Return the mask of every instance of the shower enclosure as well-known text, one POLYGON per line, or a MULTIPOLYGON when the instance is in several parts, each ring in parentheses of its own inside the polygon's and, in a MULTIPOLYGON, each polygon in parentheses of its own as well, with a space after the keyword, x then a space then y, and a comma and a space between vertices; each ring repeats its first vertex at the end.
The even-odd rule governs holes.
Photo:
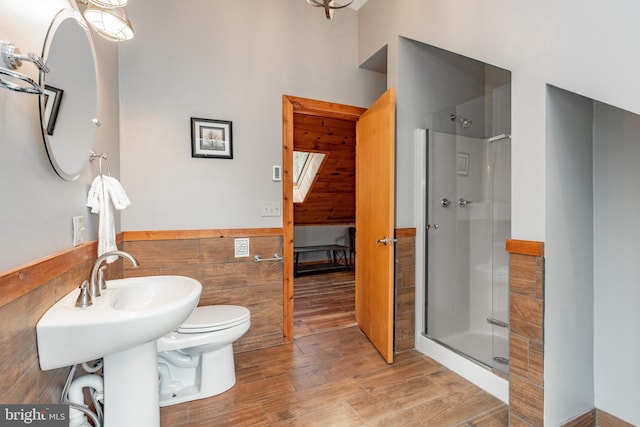
POLYGON ((489 99, 482 97, 433 114, 428 120, 431 124, 427 137, 426 162, 425 209, 426 217, 425 262, 426 289, 425 296, 424 334, 433 341, 482 365, 505 373, 509 372, 508 319, 508 259, 504 243, 510 236, 510 175, 511 142, 510 133, 510 85, 492 90, 489 99))

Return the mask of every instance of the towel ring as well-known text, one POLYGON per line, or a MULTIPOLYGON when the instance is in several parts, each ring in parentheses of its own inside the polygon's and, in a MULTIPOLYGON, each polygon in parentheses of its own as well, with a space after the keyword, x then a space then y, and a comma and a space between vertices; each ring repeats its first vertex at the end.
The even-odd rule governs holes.
POLYGON ((103 173, 103 159, 106 163, 107 169, 107 175, 111 177, 110 166, 109 161, 107 156, 105 153, 97 154, 96 153, 92 151, 90 154, 90 161, 92 162, 97 158, 99 158, 99 173, 102 177, 103 173))

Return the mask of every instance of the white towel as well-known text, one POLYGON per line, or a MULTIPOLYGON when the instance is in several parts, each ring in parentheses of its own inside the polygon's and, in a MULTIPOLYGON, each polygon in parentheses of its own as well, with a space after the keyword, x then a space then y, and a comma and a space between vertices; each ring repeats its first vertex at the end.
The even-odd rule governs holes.
MULTIPOLYGON (((87 197, 87 206, 91 208, 91 212, 99 215, 98 242, 98 257, 107 251, 117 250, 114 217, 112 206, 119 210, 126 209, 131 203, 119 181, 112 177, 99 175, 93 181, 87 197)), ((117 258, 117 256, 107 257, 106 263, 113 263, 117 258)))

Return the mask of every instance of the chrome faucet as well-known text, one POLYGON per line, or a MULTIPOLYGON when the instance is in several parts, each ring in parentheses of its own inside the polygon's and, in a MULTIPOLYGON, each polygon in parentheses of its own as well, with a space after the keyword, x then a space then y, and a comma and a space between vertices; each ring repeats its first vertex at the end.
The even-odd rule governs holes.
POLYGON ((101 296, 100 289, 106 289, 106 284, 104 286, 103 271, 106 267, 99 268, 100 266, 109 256, 120 256, 129 260, 134 267, 138 267, 139 264, 135 257, 125 251, 116 250, 112 251, 106 252, 99 256, 93 266, 90 278, 90 294, 92 298, 101 296))

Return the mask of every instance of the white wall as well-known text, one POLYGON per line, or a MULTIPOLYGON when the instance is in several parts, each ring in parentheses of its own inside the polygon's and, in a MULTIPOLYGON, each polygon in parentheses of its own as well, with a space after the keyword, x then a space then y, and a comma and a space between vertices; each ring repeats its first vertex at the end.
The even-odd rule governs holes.
POLYGON ((637 361, 640 348, 638 328, 640 324, 640 267, 637 244, 640 239, 640 226, 638 222, 640 171, 637 164, 640 157, 640 117, 611 106, 596 102, 594 108, 594 223, 595 339, 594 346, 595 380, 595 399, 597 407, 635 425, 640 425, 640 409, 638 405, 638 391, 640 387, 640 366, 637 361))
POLYGON ((640 371, 636 356, 640 349, 635 330, 640 321, 638 310, 640 269, 637 265, 637 242, 640 237, 637 214, 640 204, 634 196, 640 177, 636 163, 640 155, 640 119, 637 115, 550 86, 548 99, 547 178, 547 204, 554 207, 547 212, 547 228, 545 281, 545 419, 557 424, 595 406, 635 425, 640 424, 640 410, 637 406, 637 390, 640 385, 640 371))
POLYGON ((546 174, 546 220, 544 306, 545 323, 544 338, 545 351, 544 364, 545 405, 544 409, 545 425, 559 425, 594 407, 594 366, 593 357, 594 335, 594 308, 593 271, 594 247, 593 236, 594 222, 592 134, 593 126, 593 102, 589 99, 549 86, 547 103, 546 174))
POLYGON ((270 227, 282 227, 282 217, 260 217, 260 202, 266 201, 282 202, 282 183, 271 181, 272 165, 282 164, 282 94, 291 95, 367 107, 386 89, 386 77, 382 74, 356 68, 356 12, 349 9, 336 12, 332 21, 327 21, 320 10, 298 0, 271 2, 204 0, 158 2, 150 0, 131 1, 127 9, 136 30, 135 40, 121 46, 120 53, 123 182, 134 204, 123 214, 123 228, 129 230, 270 227), (191 158, 190 117, 229 120, 233 122, 233 160, 191 158))
MULTIPOLYGON (((545 241, 544 215, 545 205, 543 173, 545 165, 544 140, 545 84, 550 83, 633 112, 640 112, 640 89, 636 84, 636 71, 640 66, 640 56, 628 54, 634 51, 640 31, 634 19, 640 12, 640 4, 631 0, 614 0, 605 3, 595 0, 581 2, 549 0, 530 2, 516 2, 509 0, 487 0, 480 3, 456 3, 431 0, 370 0, 358 10, 358 59, 362 62, 386 44, 389 50, 389 86, 398 86, 400 81, 394 63, 396 56, 396 39, 398 35, 438 47, 509 70, 513 73, 512 131, 514 135, 512 192, 513 238, 545 241)), ((399 199, 398 211, 412 209, 412 200, 399 199)), ((404 169, 399 167, 398 182, 407 183, 412 180, 403 176, 404 169)))
MULTIPOLYGON (((96 134, 94 150, 109 155, 112 175, 120 178, 133 203, 123 216, 123 230, 281 226, 281 218, 260 218, 260 201, 282 201, 281 183, 271 182, 271 165, 281 164, 282 94, 287 94, 363 106, 369 105, 385 88, 385 75, 356 68, 356 13, 352 10, 341 11, 328 23, 320 11, 299 1, 263 2, 195 1, 187 3, 135 0, 127 8, 137 33, 132 41, 116 45, 94 35, 99 65, 99 98, 98 115, 103 124, 96 134), (232 120, 234 128, 234 160, 190 159, 190 120, 191 116, 232 120), (122 50, 122 63, 119 68, 118 48, 122 50), (124 87, 119 89, 119 73, 124 87)), ((71 183, 60 180, 49 164, 39 130, 37 97, 0 89, 0 190, 4 201, 0 221, 0 272, 67 249, 72 245, 71 216, 85 215, 88 240, 96 240, 97 219, 85 208, 86 194, 98 167, 94 164, 77 180, 71 183)), ((0 0, 0 39, 14 42, 23 52, 41 52, 48 25, 57 11, 70 5, 64 0, 0 0)), ((29 63, 20 69, 34 78, 38 77, 29 63)))
MULTIPOLYGON (((2 200, 0 218, 0 272, 18 267, 32 261, 72 247, 72 216, 84 215, 87 229, 86 240, 96 240, 97 220, 85 207, 87 191, 97 170, 92 164, 75 182, 66 182, 58 177, 49 163, 40 132, 37 96, 0 89, 0 196, 2 200)), ((47 29, 56 13, 70 4, 63 0, 0 0, 0 40, 13 42, 23 53, 32 52, 41 54, 47 29)), ((99 92, 98 115, 104 125, 97 131, 93 147, 95 151, 108 153, 111 161, 112 175, 119 176, 117 50, 115 45, 94 37, 98 58, 98 88, 99 92)), ((19 70, 37 81, 37 74, 33 65, 25 62, 19 70)))

